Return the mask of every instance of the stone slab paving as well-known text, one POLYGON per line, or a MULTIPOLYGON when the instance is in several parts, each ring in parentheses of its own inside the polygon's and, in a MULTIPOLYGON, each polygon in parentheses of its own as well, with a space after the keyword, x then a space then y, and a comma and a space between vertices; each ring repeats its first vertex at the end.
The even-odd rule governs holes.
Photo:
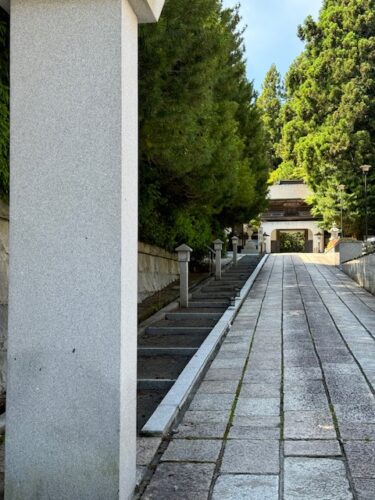
POLYGON ((375 297, 362 289, 337 269, 326 265, 322 256, 310 254, 270 255, 218 353, 180 423, 175 429, 142 498, 150 500, 176 499, 255 500, 348 500, 375 500, 375 297))

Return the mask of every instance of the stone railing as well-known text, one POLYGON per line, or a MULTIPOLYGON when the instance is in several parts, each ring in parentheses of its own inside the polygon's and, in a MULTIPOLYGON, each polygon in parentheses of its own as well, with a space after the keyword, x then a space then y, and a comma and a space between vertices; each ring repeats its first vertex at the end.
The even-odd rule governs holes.
POLYGON ((344 238, 331 241, 327 248, 325 252, 326 260, 329 264, 337 266, 341 265, 342 263, 352 259, 356 258, 362 254, 362 250, 363 242, 349 238, 344 238))

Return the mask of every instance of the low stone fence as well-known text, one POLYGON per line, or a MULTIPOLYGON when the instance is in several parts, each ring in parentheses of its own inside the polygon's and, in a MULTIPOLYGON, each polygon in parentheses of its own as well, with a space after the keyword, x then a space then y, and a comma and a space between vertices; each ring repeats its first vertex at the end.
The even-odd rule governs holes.
POLYGON ((5 393, 6 375, 7 338, 8 312, 8 276, 9 254, 9 213, 8 206, 0 201, 0 394, 5 393))
POLYGON ((326 260, 330 265, 338 266, 345 262, 356 258, 362 254, 362 248, 363 242, 354 239, 346 238, 347 239, 338 240, 325 252, 326 260))
POLYGON ((177 254, 170 253, 158 247, 140 242, 138 246, 138 303, 155 293, 161 290, 173 282, 179 279, 179 268, 177 254))
POLYGON ((361 286, 366 289, 370 292, 375 295, 375 253, 370 253, 372 254, 367 254, 341 264, 341 269, 361 286))

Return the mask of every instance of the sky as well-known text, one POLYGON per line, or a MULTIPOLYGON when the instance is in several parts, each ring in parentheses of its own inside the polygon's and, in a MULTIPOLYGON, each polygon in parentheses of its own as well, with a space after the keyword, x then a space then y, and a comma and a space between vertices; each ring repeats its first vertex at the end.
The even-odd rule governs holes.
POLYGON ((254 81, 255 87, 259 92, 265 76, 272 63, 275 63, 280 73, 284 76, 291 63, 303 48, 303 44, 297 37, 297 28, 309 14, 317 19, 323 0, 223 0, 224 7, 231 7, 238 3, 241 3, 240 13, 247 28, 244 35, 246 50, 248 78, 254 81))

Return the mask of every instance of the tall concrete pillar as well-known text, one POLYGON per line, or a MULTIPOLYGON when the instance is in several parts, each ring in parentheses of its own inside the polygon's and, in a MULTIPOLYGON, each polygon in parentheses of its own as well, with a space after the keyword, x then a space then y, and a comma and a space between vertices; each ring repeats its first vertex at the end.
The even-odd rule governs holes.
POLYGON ((164 0, 11 0, 11 175, 9 333, 5 495, 7 500, 50 499, 129 499, 135 484, 136 406, 137 272, 137 23, 156 21, 164 0))

